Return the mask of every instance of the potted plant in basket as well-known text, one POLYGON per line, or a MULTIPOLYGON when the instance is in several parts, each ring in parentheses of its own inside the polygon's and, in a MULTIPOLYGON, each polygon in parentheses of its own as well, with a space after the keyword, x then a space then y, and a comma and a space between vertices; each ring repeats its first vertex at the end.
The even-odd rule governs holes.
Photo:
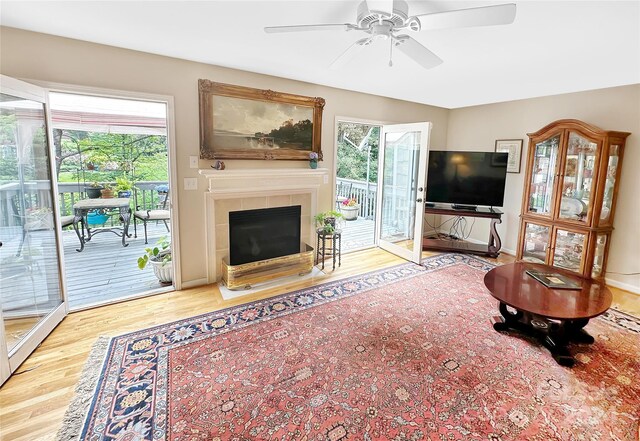
POLYGON ((101 191, 102 198, 113 198, 115 193, 114 192, 113 188, 110 185, 106 184, 105 184, 103 189, 101 191))
POLYGON ((318 213, 314 218, 318 232, 321 232, 325 234, 330 234, 334 232, 336 228, 336 222, 344 217, 341 213, 334 211, 327 211, 329 212, 318 213))
POLYGON ((115 189, 119 198, 127 198, 131 197, 132 189, 133 191, 133 183, 125 177, 116 178, 116 184, 115 189))
POLYGON ((138 266, 141 270, 145 268, 147 264, 151 264, 155 274, 161 284, 171 284, 173 277, 173 273, 172 256, 169 239, 168 241, 165 235, 158 240, 158 242, 152 247, 145 248, 145 254, 138 258, 138 266))
POLYGON ((93 199, 100 198, 101 196, 101 192, 104 188, 101 184, 97 182, 93 182, 90 186, 86 186, 85 189, 86 194, 87 192, 87 197, 93 199))
POLYGON ((345 200, 340 204, 340 211, 344 216, 345 220, 356 220, 357 218, 360 207, 356 199, 354 198, 349 198, 345 200))

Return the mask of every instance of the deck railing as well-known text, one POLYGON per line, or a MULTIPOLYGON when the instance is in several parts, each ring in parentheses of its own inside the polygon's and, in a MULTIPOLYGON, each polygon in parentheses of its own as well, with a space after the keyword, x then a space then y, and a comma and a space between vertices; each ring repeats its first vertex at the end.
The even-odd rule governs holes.
MULTIPOLYGON (((396 231, 408 234, 412 228, 414 214, 410 212, 411 200, 416 198, 415 191, 404 185, 386 185, 383 194, 384 204, 387 209, 382 212, 382 219, 380 220, 385 228, 392 228, 396 231)), ((358 216, 367 219, 374 219, 375 217, 377 202, 377 184, 354 180, 338 178, 336 179, 337 191, 337 199, 336 203, 339 209, 339 198, 355 198, 360 207, 358 216)))
MULTIPOLYGON (((18 195, 23 194, 25 206, 30 207, 50 207, 50 181, 45 180, 26 181, 22 186, 14 182, 0 185, 0 227, 11 226, 20 226, 22 221, 19 216, 15 216, 15 210, 12 205, 18 195)), ((58 183, 60 216, 73 215, 73 205, 78 201, 87 198, 84 184, 70 183, 58 183)), ((162 202, 164 197, 154 189, 160 185, 167 185, 167 181, 141 181, 134 184, 137 189, 137 205, 145 210, 157 208, 162 202)), ((134 199, 133 194, 131 198, 133 207, 134 199)), ((107 184, 115 185, 115 182, 107 184)))
POLYGON ((377 192, 377 184, 370 182, 367 186, 367 182, 341 178, 337 178, 336 180, 337 192, 336 190, 337 197, 341 197, 354 198, 360 206, 358 216, 370 219, 374 218, 376 208, 377 192))

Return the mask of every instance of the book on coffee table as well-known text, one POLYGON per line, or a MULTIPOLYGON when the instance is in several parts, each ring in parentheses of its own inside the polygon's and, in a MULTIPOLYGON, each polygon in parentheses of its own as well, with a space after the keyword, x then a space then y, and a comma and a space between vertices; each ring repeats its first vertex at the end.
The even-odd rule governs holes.
POLYGON ((532 277, 547 287, 554 289, 582 289, 581 283, 577 280, 567 276, 558 273, 541 270, 526 270, 526 274, 532 277))

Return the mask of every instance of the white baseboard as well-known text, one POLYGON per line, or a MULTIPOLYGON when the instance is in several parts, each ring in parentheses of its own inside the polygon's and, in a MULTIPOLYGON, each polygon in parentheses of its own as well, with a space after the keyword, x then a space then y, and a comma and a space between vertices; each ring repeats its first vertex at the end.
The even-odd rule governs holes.
POLYGON ((181 288, 183 289, 187 289, 199 286, 201 286, 209 284, 207 277, 188 281, 183 281, 182 284, 181 288))
POLYGON ((626 283, 615 280, 609 279, 610 278, 605 278, 605 284, 614 287, 630 292, 636 294, 640 295, 640 287, 626 283))

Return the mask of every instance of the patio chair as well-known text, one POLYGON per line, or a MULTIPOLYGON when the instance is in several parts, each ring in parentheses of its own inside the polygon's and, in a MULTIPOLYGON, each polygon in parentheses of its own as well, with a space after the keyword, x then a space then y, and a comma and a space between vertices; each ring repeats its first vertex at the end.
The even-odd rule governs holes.
POLYGON ((337 187, 336 196, 336 210, 339 210, 341 204, 350 197, 353 183, 339 183, 337 187))
POLYGON ((133 213, 134 229, 134 237, 137 238, 137 220, 141 220, 144 226, 145 244, 148 244, 147 226, 147 222, 154 221, 163 221, 168 233, 170 230, 167 221, 170 220, 170 210, 166 208, 169 200, 169 190, 167 189, 164 199, 159 207, 155 209, 142 209, 138 203, 137 190, 138 189, 134 188, 134 199, 135 209, 133 213))
MULTIPOLYGON (((47 230, 53 227, 51 214, 46 212, 41 215, 40 217, 36 216, 30 218, 25 211, 31 207, 28 201, 24 198, 21 205, 19 195, 14 195, 10 200, 13 217, 17 219, 22 226, 22 234, 21 241, 16 256, 20 256, 21 255, 24 243, 27 236, 30 232, 47 230)), ((61 227, 63 228, 73 224, 73 220, 74 216, 61 216, 61 227)))
POLYGON ((73 225, 73 223, 74 215, 70 215, 66 216, 61 216, 61 228, 65 228, 65 227, 73 225))

